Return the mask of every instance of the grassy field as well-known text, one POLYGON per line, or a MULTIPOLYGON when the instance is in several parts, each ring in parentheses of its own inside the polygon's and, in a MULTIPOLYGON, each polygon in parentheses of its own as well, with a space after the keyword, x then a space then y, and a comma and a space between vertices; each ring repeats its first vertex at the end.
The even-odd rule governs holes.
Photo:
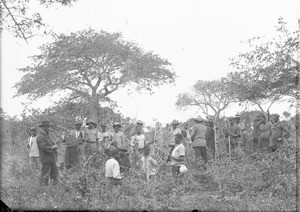
MULTIPOLYGON (((243 151, 237 152, 237 157, 230 162, 228 157, 223 156, 214 163, 210 152, 210 160, 206 171, 199 165, 193 163, 193 151, 188 146, 186 164, 189 170, 179 183, 172 177, 170 167, 166 165, 155 156, 154 157, 160 162, 158 174, 148 183, 136 169, 132 168, 125 176, 123 183, 120 187, 112 187, 105 178, 104 169, 105 158, 100 156, 95 165, 82 168, 78 167, 69 172, 60 169, 59 173, 61 182, 58 186, 40 187, 39 182, 39 172, 30 167, 24 137, 18 136, 13 138, 10 131, 6 131, 2 145, 1 184, 1 198, 10 208, 28 210, 47 210, 51 209, 68 210, 91 210, 95 209, 110 210, 184 210, 239 211, 296 211, 296 149, 294 145, 284 146, 281 150, 271 154, 261 153, 253 151, 243 151), (13 146, 12 139, 16 139, 13 146)), ((60 161, 64 151, 60 150, 60 161)))

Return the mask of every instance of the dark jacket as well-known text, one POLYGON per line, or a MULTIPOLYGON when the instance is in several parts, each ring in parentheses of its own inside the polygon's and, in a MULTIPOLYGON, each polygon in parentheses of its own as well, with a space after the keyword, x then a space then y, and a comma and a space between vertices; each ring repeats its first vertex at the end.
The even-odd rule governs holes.
POLYGON ((49 136, 47 135, 42 131, 41 131, 37 137, 37 144, 38 146, 41 163, 56 163, 57 159, 57 153, 56 149, 53 149, 50 147, 56 144, 51 140, 49 136))
POLYGON ((213 139, 214 139, 214 128, 210 126, 208 126, 206 130, 205 138, 207 141, 213 139))

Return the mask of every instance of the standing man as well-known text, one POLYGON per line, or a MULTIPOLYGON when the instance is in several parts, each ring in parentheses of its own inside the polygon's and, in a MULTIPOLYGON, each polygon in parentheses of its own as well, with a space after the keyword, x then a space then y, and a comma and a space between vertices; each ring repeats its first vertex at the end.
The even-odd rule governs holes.
MULTIPOLYGON (((230 142, 230 148, 231 152, 234 152, 234 149, 238 146, 238 142, 237 139, 239 138, 240 134, 239 129, 236 124, 233 116, 228 118, 229 122, 229 128, 225 133, 225 138, 228 138, 229 135, 229 143, 227 141, 226 144, 227 151, 229 151, 229 144, 230 142)), ((233 156, 233 153, 232 154, 233 156)))
POLYGON ((237 114, 236 114, 234 119, 235 121, 235 123, 238 129, 239 135, 239 137, 237 139, 238 146, 240 146, 240 147, 244 145, 245 143, 245 125, 241 120, 241 116, 237 114))
POLYGON ((66 169, 70 169, 72 167, 77 165, 79 161, 79 147, 78 149, 79 144, 83 137, 82 134, 81 129, 82 123, 78 121, 76 121, 75 124, 74 123, 76 129, 71 131, 70 134, 70 136, 64 137, 63 142, 64 142, 66 147, 65 158, 65 163, 66 169))
POLYGON ((119 161, 118 161, 121 167, 121 169, 122 171, 127 170, 132 166, 130 164, 129 153, 128 149, 129 151, 128 145, 126 142, 124 133, 121 130, 121 125, 119 122, 115 122, 113 125, 114 133, 113 131, 112 137, 112 141, 111 145, 116 149, 118 149, 120 154, 119 161))
POLYGON ((100 144, 99 145, 103 150, 109 148, 109 141, 111 137, 111 132, 107 130, 107 127, 105 123, 101 123, 100 126, 101 128, 99 132, 99 140, 100 144))
POLYGON ((215 141, 214 126, 213 119, 212 121, 211 119, 207 121, 207 127, 205 135, 206 144, 209 149, 213 150, 213 155, 215 159, 215 141))
POLYGON ((271 150, 270 147, 273 140, 273 132, 274 126, 271 121, 272 120, 268 121, 267 120, 266 116, 262 116, 261 119, 261 123, 259 126, 259 133, 260 135, 259 139, 258 144, 259 149, 266 149, 269 151, 271 150))
POLYGON ((172 173, 173 177, 179 177, 181 174, 180 169, 181 165, 183 165, 185 158, 185 148, 183 144, 182 145, 183 138, 182 134, 176 134, 174 138, 175 140, 175 146, 169 156, 171 160, 172 173))
POLYGON ((54 181, 54 185, 56 185, 58 181, 58 172, 56 163, 57 161, 57 150, 58 146, 53 142, 49 136, 49 128, 53 125, 48 121, 46 120, 41 122, 42 123, 38 126, 42 129, 36 139, 40 157, 40 160, 42 164, 41 175, 41 185, 44 186, 48 186, 49 177, 54 181))
MULTIPOLYGON (((137 126, 135 135, 132 136, 130 146, 131 144, 131 151, 133 154, 134 161, 141 169, 141 160, 140 160, 143 153, 144 153, 144 149, 146 141, 145 140, 145 136, 142 132, 142 128, 141 126, 137 126)), ((150 146, 149 147, 150 149, 150 146)))
POLYGON ((189 126, 188 122, 185 122, 183 125, 183 130, 181 131, 184 138, 187 143, 190 143, 191 139, 191 135, 189 130, 189 126))
MULTIPOLYGON (((182 130, 178 127, 179 123, 177 120, 173 120, 171 123, 172 127, 171 132, 171 136, 169 146, 169 155, 171 154, 173 149, 174 149, 175 145, 175 135, 178 134, 182 134, 181 131, 182 130)), ((168 157, 166 162, 170 162, 171 161, 170 157, 168 157)))
POLYGON ((253 135, 252 133, 253 139, 253 146, 257 148, 258 147, 258 143, 260 135, 260 131, 259 126, 262 124, 261 121, 262 116, 264 116, 264 114, 258 114, 254 120, 253 123, 253 135))
MULTIPOLYGON (((88 128, 85 128, 84 133, 84 139, 87 143, 86 145, 87 157, 88 157, 98 152, 99 148, 99 130, 96 128, 97 126, 96 122, 93 119, 89 119, 87 122, 88 128)), ((95 156, 94 158, 96 159, 95 156)))
POLYGON ((273 134, 273 140, 272 144, 270 144, 271 151, 274 152, 278 149, 283 145, 285 139, 287 139, 290 135, 290 133, 287 128, 283 122, 279 120, 280 115, 276 113, 272 115, 273 119, 273 127, 274 125, 273 134))
POLYGON ((204 120, 200 117, 198 118, 193 119, 194 123, 194 127, 191 136, 192 146, 194 150, 195 154, 195 163, 197 163, 198 159, 201 157, 204 161, 205 162, 204 169, 206 169, 207 159, 207 153, 205 136, 206 132, 206 127, 204 124, 204 120))
POLYGON ((29 157, 31 161, 31 163, 34 167, 36 170, 40 169, 39 152, 36 139, 37 137, 37 128, 35 127, 31 127, 30 130, 30 136, 28 146, 29 153, 29 157))

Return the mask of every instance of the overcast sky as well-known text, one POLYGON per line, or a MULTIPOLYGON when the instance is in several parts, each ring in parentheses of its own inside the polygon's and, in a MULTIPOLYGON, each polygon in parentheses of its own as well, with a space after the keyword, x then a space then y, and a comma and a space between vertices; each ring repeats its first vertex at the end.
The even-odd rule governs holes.
MULTIPOLYGON (((120 111, 126 116, 143 120, 148 124, 152 124, 154 118, 163 123, 167 123, 175 119, 183 121, 197 114, 197 110, 181 111, 175 108, 176 96, 181 92, 187 91, 198 80, 208 80, 215 79, 225 76, 228 72, 232 71, 228 65, 231 57, 237 56, 240 51, 247 50, 242 42, 254 36, 271 36, 279 17, 283 17, 288 24, 288 28, 292 31, 298 30, 299 4, 297 0, 178 0, 79 0, 71 7, 64 7, 56 5, 46 8, 35 2, 31 4, 32 10, 40 12, 44 20, 55 33, 68 33, 89 28, 106 30, 112 32, 121 32, 126 40, 136 42, 146 50, 150 50, 164 58, 168 59, 172 64, 172 68, 178 76, 175 86, 166 85, 156 90, 152 96, 145 94, 141 95, 133 94, 128 96, 125 89, 112 93, 111 98, 118 103, 120 111)), ((16 70, 30 64, 29 56, 39 53, 37 47, 52 40, 48 37, 36 36, 29 40, 29 45, 22 40, 14 38, 8 33, 3 33, 1 41, 1 105, 6 113, 10 115, 17 115, 21 113, 24 107, 21 103, 27 101, 25 97, 17 98, 12 98, 16 91, 12 86, 21 79, 22 74, 16 70)), ((55 99, 48 97, 34 103, 32 107, 48 108, 55 99)), ((232 115, 243 110, 243 108, 231 107, 221 115, 232 115)), ((289 108, 276 105, 273 110, 289 111, 289 108)))

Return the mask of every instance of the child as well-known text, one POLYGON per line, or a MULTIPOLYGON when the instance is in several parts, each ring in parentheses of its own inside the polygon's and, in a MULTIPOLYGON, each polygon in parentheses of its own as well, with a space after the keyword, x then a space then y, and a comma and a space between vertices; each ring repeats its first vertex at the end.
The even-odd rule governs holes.
POLYGON ((156 174, 156 168, 158 164, 149 154, 150 152, 150 146, 146 145, 144 148, 144 154, 141 158, 143 171, 145 172, 146 177, 147 181, 154 175, 156 174))
POLYGON ((109 179, 111 184, 116 185, 120 185, 122 177, 120 173, 120 166, 117 160, 119 156, 118 155, 118 150, 116 149, 112 149, 114 150, 106 150, 106 152, 109 158, 106 163, 105 166, 105 176, 109 179))
POLYGON ((175 137, 175 146, 170 155, 169 156, 170 160, 171 158, 172 175, 175 177, 177 177, 181 175, 180 168, 184 161, 185 155, 185 148, 183 144, 182 143, 183 139, 183 135, 181 134, 176 134, 175 137))
POLYGON ((30 136, 28 146, 27 145, 29 152, 29 156, 31 160, 31 162, 35 169, 40 169, 39 153, 37 144, 36 140, 37 136, 37 128, 33 127, 31 127, 30 130, 30 136))

